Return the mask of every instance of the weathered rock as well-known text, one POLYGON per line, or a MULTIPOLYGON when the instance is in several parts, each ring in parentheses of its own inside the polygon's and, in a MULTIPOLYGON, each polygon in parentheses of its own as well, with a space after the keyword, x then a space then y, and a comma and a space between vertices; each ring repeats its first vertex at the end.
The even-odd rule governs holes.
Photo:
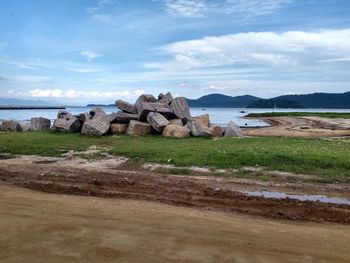
POLYGON ((1 127, 2 131, 21 131, 21 127, 19 123, 19 122, 13 120, 9 120, 7 121, 3 121, 1 127))
POLYGON ((38 118, 31 118, 30 130, 33 131, 40 131, 49 130, 51 126, 51 121, 48 119, 40 117, 36 117, 38 118))
POLYGON ((150 123, 154 130, 161 133, 164 128, 165 127, 171 123, 164 117, 164 116, 157 112, 150 112, 147 117, 148 124, 149 123, 150 123))
POLYGON ((239 127, 235 123, 231 121, 228 125, 225 130, 225 137, 243 137, 243 136, 239 127))
POLYGON ((165 103, 169 105, 170 105, 173 100, 172 94, 169 92, 165 94, 161 93, 158 96, 158 102, 165 103))
POLYGON ((117 107, 121 110, 128 113, 135 114, 137 113, 135 105, 134 105, 122 100, 118 100, 115 102, 116 106, 117 107))
POLYGON ((219 125, 211 125, 209 128, 211 136, 214 137, 223 137, 224 135, 224 129, 219 125))
POLYGON ((81 132, 81 134, 85 135, 96 136, 101 136, 105 134, 109 131, 110 127, 111 120, 114 116, 107 115, 101 108, 97 108, 92 111, 90 111, 90 113, 93 117, 93 118, 85 122, 84 123, 81 132))
POLYGON ((197 120, 203 122, 208 128, 210 125, 210 121, 209 114, 206 114, 198 116, 192 118, 192 120, 197 120))
POLYGON ((112 114, 108 114, 104 117, 111 123, 116 123, 117 121, 117 113, 110 113, 112 114))
POLYGON ((164 117, 169 118, 173 117, 173 111, 171 107, 168 104, 156 102, 144 102, 140 104, 137 109, 138 111, 138 118, 143 121, 147 119, 148 114, 151 112, 157 112, 163 115, 164 117))
POLYGON ((151 131, 151 125, 147 123, 139 121, 133 120, 131 120, 127 129, 126 134, 134 136, 144 136, 150 133, 151 131))
POLYGON ((92 117, 90 113, 88 112, 84 112, 86 113, 81 113, 77 115, 75 115, 79 120, 82 124, 87 121, 91 119, 92 119, 92 117))
POLYGON ((102 108, 98 107, 95 108, 89 111, 90 114, 92 118, 103 117, 107 115, 103 110, 102 108))
POLYGON ((175 115, 185 123, 187 123, 187 121, 191 119, 191 116, 188 104, 186 98, 182 97, 177 97, 172 101, 171 106, 175 115))
POLYGON ((128 123, 132 120, 138 120, 138 116, 137 114, 133 114, 122 112, 117 112, 116 115, 116 120, 115 118, 114 122, 119 123, 128 123))
POLYGON ((165 137, 184 138, 188 137, 190 136, 190 132, 187 128, 183 126, 175 125, 169 124, 171 125, 166 126, 161 134, 165 137))
POLYGON ((186 127, 190 130, 192 135, 195 136, 210 136, 210 132, 209 128, 203 121, 194 119, 195 120, 189 120, 186 125, 186 127))
POLYGON ((111 124, 110 129, 111 129, 111 133, 114 134, 125 134, 128 127, 128 124, 125 124, 118 123, 114 124, 111 124))
POLYGON ((54 130, 65 132, 79 132, 81 128, 80 120, 68 112, 64 111, 60 111, 57 116, 57 118, 54 122, 53 127, 54 130))
POLYGON ((21 123, 20 124, 22 133, 23 132, 27 132, 31 130, 31 123, 25 122, 21 123))
POLYGON ((158 100, 152 95, 148 94, 144 94, 140 96, 139 97, 136 101, 135 104, 136 111, 138 115, 139 113, 142 109, 142 103, 147 102, 155 102, 158 100))
POLYGON ((183 123, 184 122, 180 119, 173 119, 168 121, 171 123, 169 124, 173 125, 184 126, 183 123))

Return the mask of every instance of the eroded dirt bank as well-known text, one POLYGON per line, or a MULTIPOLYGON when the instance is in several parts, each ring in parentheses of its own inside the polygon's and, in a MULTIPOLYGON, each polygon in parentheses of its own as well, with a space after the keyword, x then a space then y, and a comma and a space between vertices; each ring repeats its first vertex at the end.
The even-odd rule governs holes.
POLYGON ((317 138, 322 137, 333 137, 350 136, 350 119, 314 117, 284 117, 260 117, 257 119, 263 120, 271 125, 270 127, 254 128, 246 128, 242 131, 244 135, 249 136, 270 136, 293 137, 313 137, 317 138))
POLYGON ((226 213, 174 206, 151 202, 51 194, 42 193, 20 188, 0 185, 0 261, 4 263, 23 262, 53 263, 58 262, 270 262, 350 262, 349 244, 350 230, 348 226, 335 224, 285 221, 274 220, 233 213, 226 213))
MULTIPOLYGON (((247 196, 239 191, 255 187, 253 182, 236 181, 221 177, 199 177, 193 176, 189 177, 153 172, 129 162, 124 158, 113 157, 95 161, 90 161, 75 157, 59 158, 49 158, 33 156, 18 156, 20 157, 0 161, 0 180, 1 184, 15 185, 47 192, 106 197, 155 201, 168 204, 231 212, 242 212, 254 215, 259 215, 274 218, 323 222, 333 222, 350 224, 350 205, 322 203, 309 201, 300 201, 292 199, 273 199, 254 196, 247 196)), ((319 193, 337 192, 343 196, 349 194, 349 186, 314 186, 313 191, 319 193)), ((291 185, 279 183, 275 185, 271 184, 257 185, 265 189, 279 187, 289 187, 289 191, 304 191, 309 185, 291 185)))

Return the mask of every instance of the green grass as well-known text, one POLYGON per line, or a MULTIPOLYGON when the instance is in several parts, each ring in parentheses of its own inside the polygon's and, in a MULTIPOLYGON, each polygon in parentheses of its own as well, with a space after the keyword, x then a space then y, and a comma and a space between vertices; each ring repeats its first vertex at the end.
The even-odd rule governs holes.
POLYGON ((267 138, 225 138, 218 140, 206 138, 171 139, 158 136, 139 137, 117 136, 89 137, 78 134, 68 134, 53 132, 36 132, 28 133, 0 132, 0 153, 25 154, 31 154, 45 156, 59 156, 64 151, 72 150, 81 151, 86 150, 89 146, 96 145, 100 147, 107 147, 112 154, 125 156, 140 160, 163 163, 169 163, 179 166, 201 166, 213 168, 240 168, 246 166, 261 166, 269 169, 316 175, 331 181, 342 181, 350 182, 350 139, 334 139, 330 140, 322 139, 267 138))
POLYGON ((350 113, 345 113, 325 112, 269 112, 267 113, 251 113, 245 116, 246 117, 272 117, 291 116, 299 117, 314 116, 318 117, 335 118, 343 118, 350 119, 350 113))

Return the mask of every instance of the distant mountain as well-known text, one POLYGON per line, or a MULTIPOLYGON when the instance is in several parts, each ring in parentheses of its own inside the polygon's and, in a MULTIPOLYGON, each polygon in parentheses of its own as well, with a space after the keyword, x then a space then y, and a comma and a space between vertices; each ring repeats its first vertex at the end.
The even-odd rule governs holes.
POLYGON ((198 99, 194 100, 188 99, 188 103, 190 107, 204 107, 208 108, 212 107, 225 108, 223 107, 232 108, 240 108, 245 107, 250 104, 256 101, 260 100, 260 98, 248 95, 238 96, 234 97, 221 94, 209 94, 211 95, 206 95, 201 97, 198 99))
POLYGON ((275 107, 280 108, 321 108, 346 109, 350 109, 350 91, 345 93, 319 93, 300 95, 285 95, 277 97, 270 99, 263 99, 252 103, 247 106, 249 108, 271 108, 275 107))
POLYGON ((304 105, 298 102, 292 100, 279 98, 276 98, 272 99, 262 99, 249 104, 247 107, 248 108, 305 108, 304 105))
POLYGON ((318 93, 303 95, 286 95, 277 97, 274 99, 282 99, 291 100, 303 105, 306 108, 344 108, 349 109, 350 107, 350 92, 347 92, 343 93, 318 93))

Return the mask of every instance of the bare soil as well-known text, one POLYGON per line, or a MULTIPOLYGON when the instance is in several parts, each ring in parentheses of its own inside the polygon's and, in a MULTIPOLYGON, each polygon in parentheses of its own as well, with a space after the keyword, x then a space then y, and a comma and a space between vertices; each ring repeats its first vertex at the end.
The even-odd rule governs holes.
POLYGON ((18 157, 0 160, 0 184, 15 185, 46 192, 55 193, 116 198, 153 201, 180 206, 228 212, 237 212, 273 218, 305 221, 328 222, 350 224, 350 205, 345 205, 324 203, 309 201, 300 201, 292 199, 277 199, 249 196, 240 192, 244 190, 283 190, 289 193, 309 193, 348 197, 350 196, 349 185, 336 185, 277 182, 260 183, 253 180, 241 180, 211 176, 184 176, 153 172, 146 169, 144 165, 131 162, 121 157, 107 157, 101 160, 88 160, 78 157, 70 156, 63 158, 52 158, 33 156, 16 156, 18 157))
POLYGON ((244 135, 249 136, 267 136, 290 137, 311 137, 315 138, 324 137, 337 137, 350 136, 350 119, 314 117, 289 117, 284 116, 280 117, 258 117, 258 119, 263 120, 272 126, 267 127, 257 128, 244 128, 242 131, 244 135))
POLYGON ((26 262, 48 263, 69 262, 212 262, 350 262, 350 252, 349 248, 350 234, 349 226, 334 224, 274 220, 246 215, 174 206, 151 202, 66 195, 49 194, 16 187, 0 186, 0 259, 1 263, 26 262))

